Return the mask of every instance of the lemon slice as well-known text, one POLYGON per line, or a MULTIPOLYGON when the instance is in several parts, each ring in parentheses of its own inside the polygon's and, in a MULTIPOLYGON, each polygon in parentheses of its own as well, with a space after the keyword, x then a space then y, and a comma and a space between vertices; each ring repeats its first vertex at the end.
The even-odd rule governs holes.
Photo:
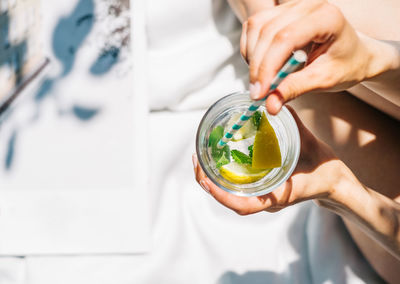
MULTIPOLYGON (((239 130, 235 132, 232 138, 232 141, 238 141, 252 137, 256 135, 257 130, 255 126, 252 122, 251 120, 248 120, 239 130)), ((231 117, 227 123, 225 128, 225 132, 226 132, 230 131, 232 126, 239 120, 242 114, 240 113, 236 113, 231 116, 231 117)))
POLYGON ((252 183, 257 181, 264 177, 271 169, 264 170, 260 170, 252 168, 251 165, 245 164, 239 164, 235 162, 230 163, 225 165, 220 168, 220 174, 227 180, 233 183, 239 184, 243 184, 252 183))
POLYGON ((256 134, 253 148, 252 167, 255 169, 268 169, 279 167, 281 166, 281 154, 279 144, 277 137, 264 112, 263 111, 262 117, 260 123, 259 129, 256 134))

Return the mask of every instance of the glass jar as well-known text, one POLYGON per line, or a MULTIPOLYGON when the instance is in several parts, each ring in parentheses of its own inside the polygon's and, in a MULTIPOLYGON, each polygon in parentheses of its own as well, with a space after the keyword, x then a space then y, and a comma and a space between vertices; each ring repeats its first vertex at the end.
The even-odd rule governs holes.
POLYGON ((260 106, 259 110, 265 112, 269 121, 275 132, 278 140, 281 153, 282 161, 281 167, 272 169, 268 174, 261 179, 253 183, 245 184, 235 184, 223 178, 220 174, 212 157, 208 147, 210 133, 216 126, 220 125, 224 126, 233 114, 238 113, 243 114, 252 103, 252 101, 249 97, 249 92, 240 92, 227 95, 216 102, 207 110, 200 123, 197 131, 196 142, 196 151, 200 166, 212 182, 222 189, 233 194, 240 196, 258 196, 267 194, 271 192, 286 181, 292 174, 297 164, 300 152, 300 137, 297 125, 289 110, 285 107, 275 116, 269 115, 264 105, 260 106))

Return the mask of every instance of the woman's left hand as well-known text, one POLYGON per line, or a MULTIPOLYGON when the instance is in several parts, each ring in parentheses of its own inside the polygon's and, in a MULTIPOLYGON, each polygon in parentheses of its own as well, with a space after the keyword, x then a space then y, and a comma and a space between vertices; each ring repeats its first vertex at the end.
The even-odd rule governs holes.
POLYGON ((301 152, 298 164, 292 176, 282 185, 270 193, 263 196, 255 197, 240 197, 229 193, 216 186, 205 174, 197 161, 197 157, 193 154, 193 163, 197 182, 220 203, 242 215, 252 214, 263 210, 273 212, 302 201, 310 199, 328 199, 333 198, 336 186, 343 178, 346 167, 334 154, 330 148, 324 143, 312 135, 312 134, 302 123, 297 115, 292 108, 288 107, 295 119, 299 129, 301 138, 301 152))

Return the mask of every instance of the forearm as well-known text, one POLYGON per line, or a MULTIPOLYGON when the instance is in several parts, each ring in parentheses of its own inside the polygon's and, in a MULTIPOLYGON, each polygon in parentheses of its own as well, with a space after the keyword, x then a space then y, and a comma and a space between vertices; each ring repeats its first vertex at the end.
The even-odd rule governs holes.
POLYGON ((370 53, 372 54, 370 62, 370 70, 366 79, 361 84, 365 87, 384 98, 395 105, 400 106, 400 42, 395 42, 381 41, 365 37, 361 39, 366 42, 366 46, 370 49, 370 53))
POLYGON ((387 40, 400 41, 400 29, 397 28, 400 26, 400 1, 396 0, 350 0, 329 0, 329 2, 339 7, 346 18, 356 30, 366 35, 376 39, 387 40))
POLYGON ((389 252, 398 259, 400 259, 400 205, 394 201, 382 195, 377 192, 365 187, 358 181, 347 167, 343 163, 342 168, 343 175, 335 185, 328 199, 318 200, 320 205, 331 210, 355 224, 369 236, 377 242, 389 252))
POLYGON ((354 241, 370 264, 381 277, 389 283, 397 283, 400 278, 399 243, 399 205, 392 200, 370 189, 364 187, 354 179, 352 182, 342 183, 340 191, 348 191, 333 201, 323 201, 319 204, 329 209, 342 216, 344 222, 354 241))
MULTIPOLYGON (((354 0, 350 1, 346 0, 330 0, 328 1, 340 8, 345 16, 355 29, 367 35, 377 39, 400 41, 400 29, 396 28, 400 26, 400 1, 394 0, 385 0, 383 5, 382 0, 354 0), (359 8, 363 6, 363 10, 359 8)), ((242 22, 261 9, 272 7, 293 0, 227 0, 235 13, 242 22)))

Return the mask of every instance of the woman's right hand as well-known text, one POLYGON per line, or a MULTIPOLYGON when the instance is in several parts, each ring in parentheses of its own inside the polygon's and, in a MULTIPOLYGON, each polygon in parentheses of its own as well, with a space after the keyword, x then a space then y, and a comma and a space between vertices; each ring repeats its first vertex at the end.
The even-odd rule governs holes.
POLYGON ((388 44, 357 34, 338 8, 324 0, 294 0, 272 8, 262 10, 250 17, 243 25, 241 41, 241 54, 249 64, 250 74, 250 91, 252 99, 259 99, 267 95, 272 80, 284 63, 294 50, 303 48, 307 46, 311 49, 306 67, 299 71, 288 75, 278 87, 276 91, 269 96, 266 103, 268 111, 272 114, 278 113, 282 105, 288 101, 304 93, 316 90, 341 90, 346 89, 364 80, 372 78, 391 69, 396 69, 400 63, 398 52, 395 48, 388 44))

